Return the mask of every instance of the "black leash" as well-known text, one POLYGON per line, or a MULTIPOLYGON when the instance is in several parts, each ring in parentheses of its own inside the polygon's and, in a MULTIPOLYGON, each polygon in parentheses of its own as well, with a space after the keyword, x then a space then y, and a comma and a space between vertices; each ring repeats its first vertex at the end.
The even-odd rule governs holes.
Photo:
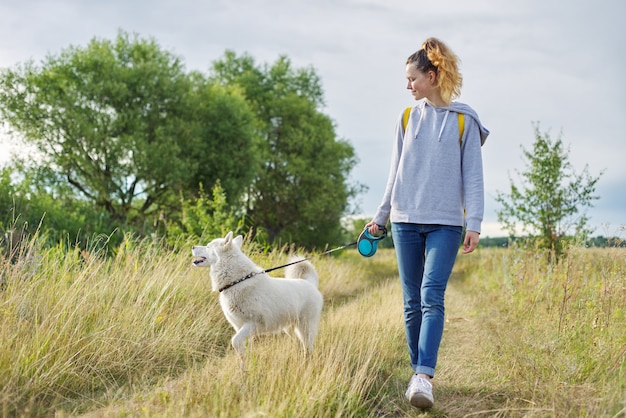
POLYGON ((313 258, 331 253, 337 251, 345 249, 357 245, 358 241, 353 242, 330 250, 325 251, 325 252, 292 262, 279 266, 256 272, 249 273, 249 274, 219 289, 220 293, 248 279, 257 275, 266 273, 286 267, 292 265, 309 260, 313 258))

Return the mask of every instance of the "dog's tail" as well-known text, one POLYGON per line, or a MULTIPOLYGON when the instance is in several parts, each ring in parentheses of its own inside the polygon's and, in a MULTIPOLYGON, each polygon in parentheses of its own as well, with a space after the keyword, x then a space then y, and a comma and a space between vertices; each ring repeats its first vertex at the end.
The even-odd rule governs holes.
POLYGON ((297 262, 297 263, 291 265, 286 268, 285 277, 295 279, 302 279, 310 282, 318 287, 319 278, 317 273, 313 265, 308 261, 299 261, 305 259, 302 257, 293 257, 290 259, 290 263, 297 262))

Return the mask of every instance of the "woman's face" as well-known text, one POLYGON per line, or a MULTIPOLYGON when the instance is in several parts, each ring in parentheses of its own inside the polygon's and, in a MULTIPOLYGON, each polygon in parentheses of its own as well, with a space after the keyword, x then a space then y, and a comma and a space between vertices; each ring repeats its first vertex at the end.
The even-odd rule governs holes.
POLYGON ((408 82, 406 88, 412 92, 410 93, 414 96, 415 100, 419 100, 423 98, 428 98, 430 94, 434 91, 434 83, 436 79, 435 72, 431 71, 425 73, 417 69, 416 64, 406 64, 406 75, 408 82))

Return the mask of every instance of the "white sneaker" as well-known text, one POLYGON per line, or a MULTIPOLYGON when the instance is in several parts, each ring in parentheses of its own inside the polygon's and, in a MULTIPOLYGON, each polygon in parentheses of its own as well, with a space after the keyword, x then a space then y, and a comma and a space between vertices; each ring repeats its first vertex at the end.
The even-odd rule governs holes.
POLYGON ((414 374, 410 381, 405 395, 413 407, 425 409, 432 408, 434 402, 434 398, 432 392, 432 384, 427 379, 420 377, 416 374, 414 374))

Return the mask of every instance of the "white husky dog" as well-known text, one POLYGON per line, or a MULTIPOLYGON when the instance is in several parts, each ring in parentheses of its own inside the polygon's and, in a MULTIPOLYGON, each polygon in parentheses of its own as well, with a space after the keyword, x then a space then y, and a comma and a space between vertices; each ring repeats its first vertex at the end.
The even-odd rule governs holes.
POLYGON ((236 331, 231 342, 242 361, 244 357, 246 340, 256 335, 293 330, 307 353, 312 350, 317 332, 324 300, 318 289, 318 275, 312 264, 307 261, 302 261, 287 267, 286 278, 279 279, 270 277, 241 251, 242 236, 233 237, 233 233, 229 232, 225 237, 215 239, 205 246, 193 246, 192 253, 195 258, 193 264, 198 267, 210 267, 212 290, 220 292, 219 301, 226 318, 236 331))

